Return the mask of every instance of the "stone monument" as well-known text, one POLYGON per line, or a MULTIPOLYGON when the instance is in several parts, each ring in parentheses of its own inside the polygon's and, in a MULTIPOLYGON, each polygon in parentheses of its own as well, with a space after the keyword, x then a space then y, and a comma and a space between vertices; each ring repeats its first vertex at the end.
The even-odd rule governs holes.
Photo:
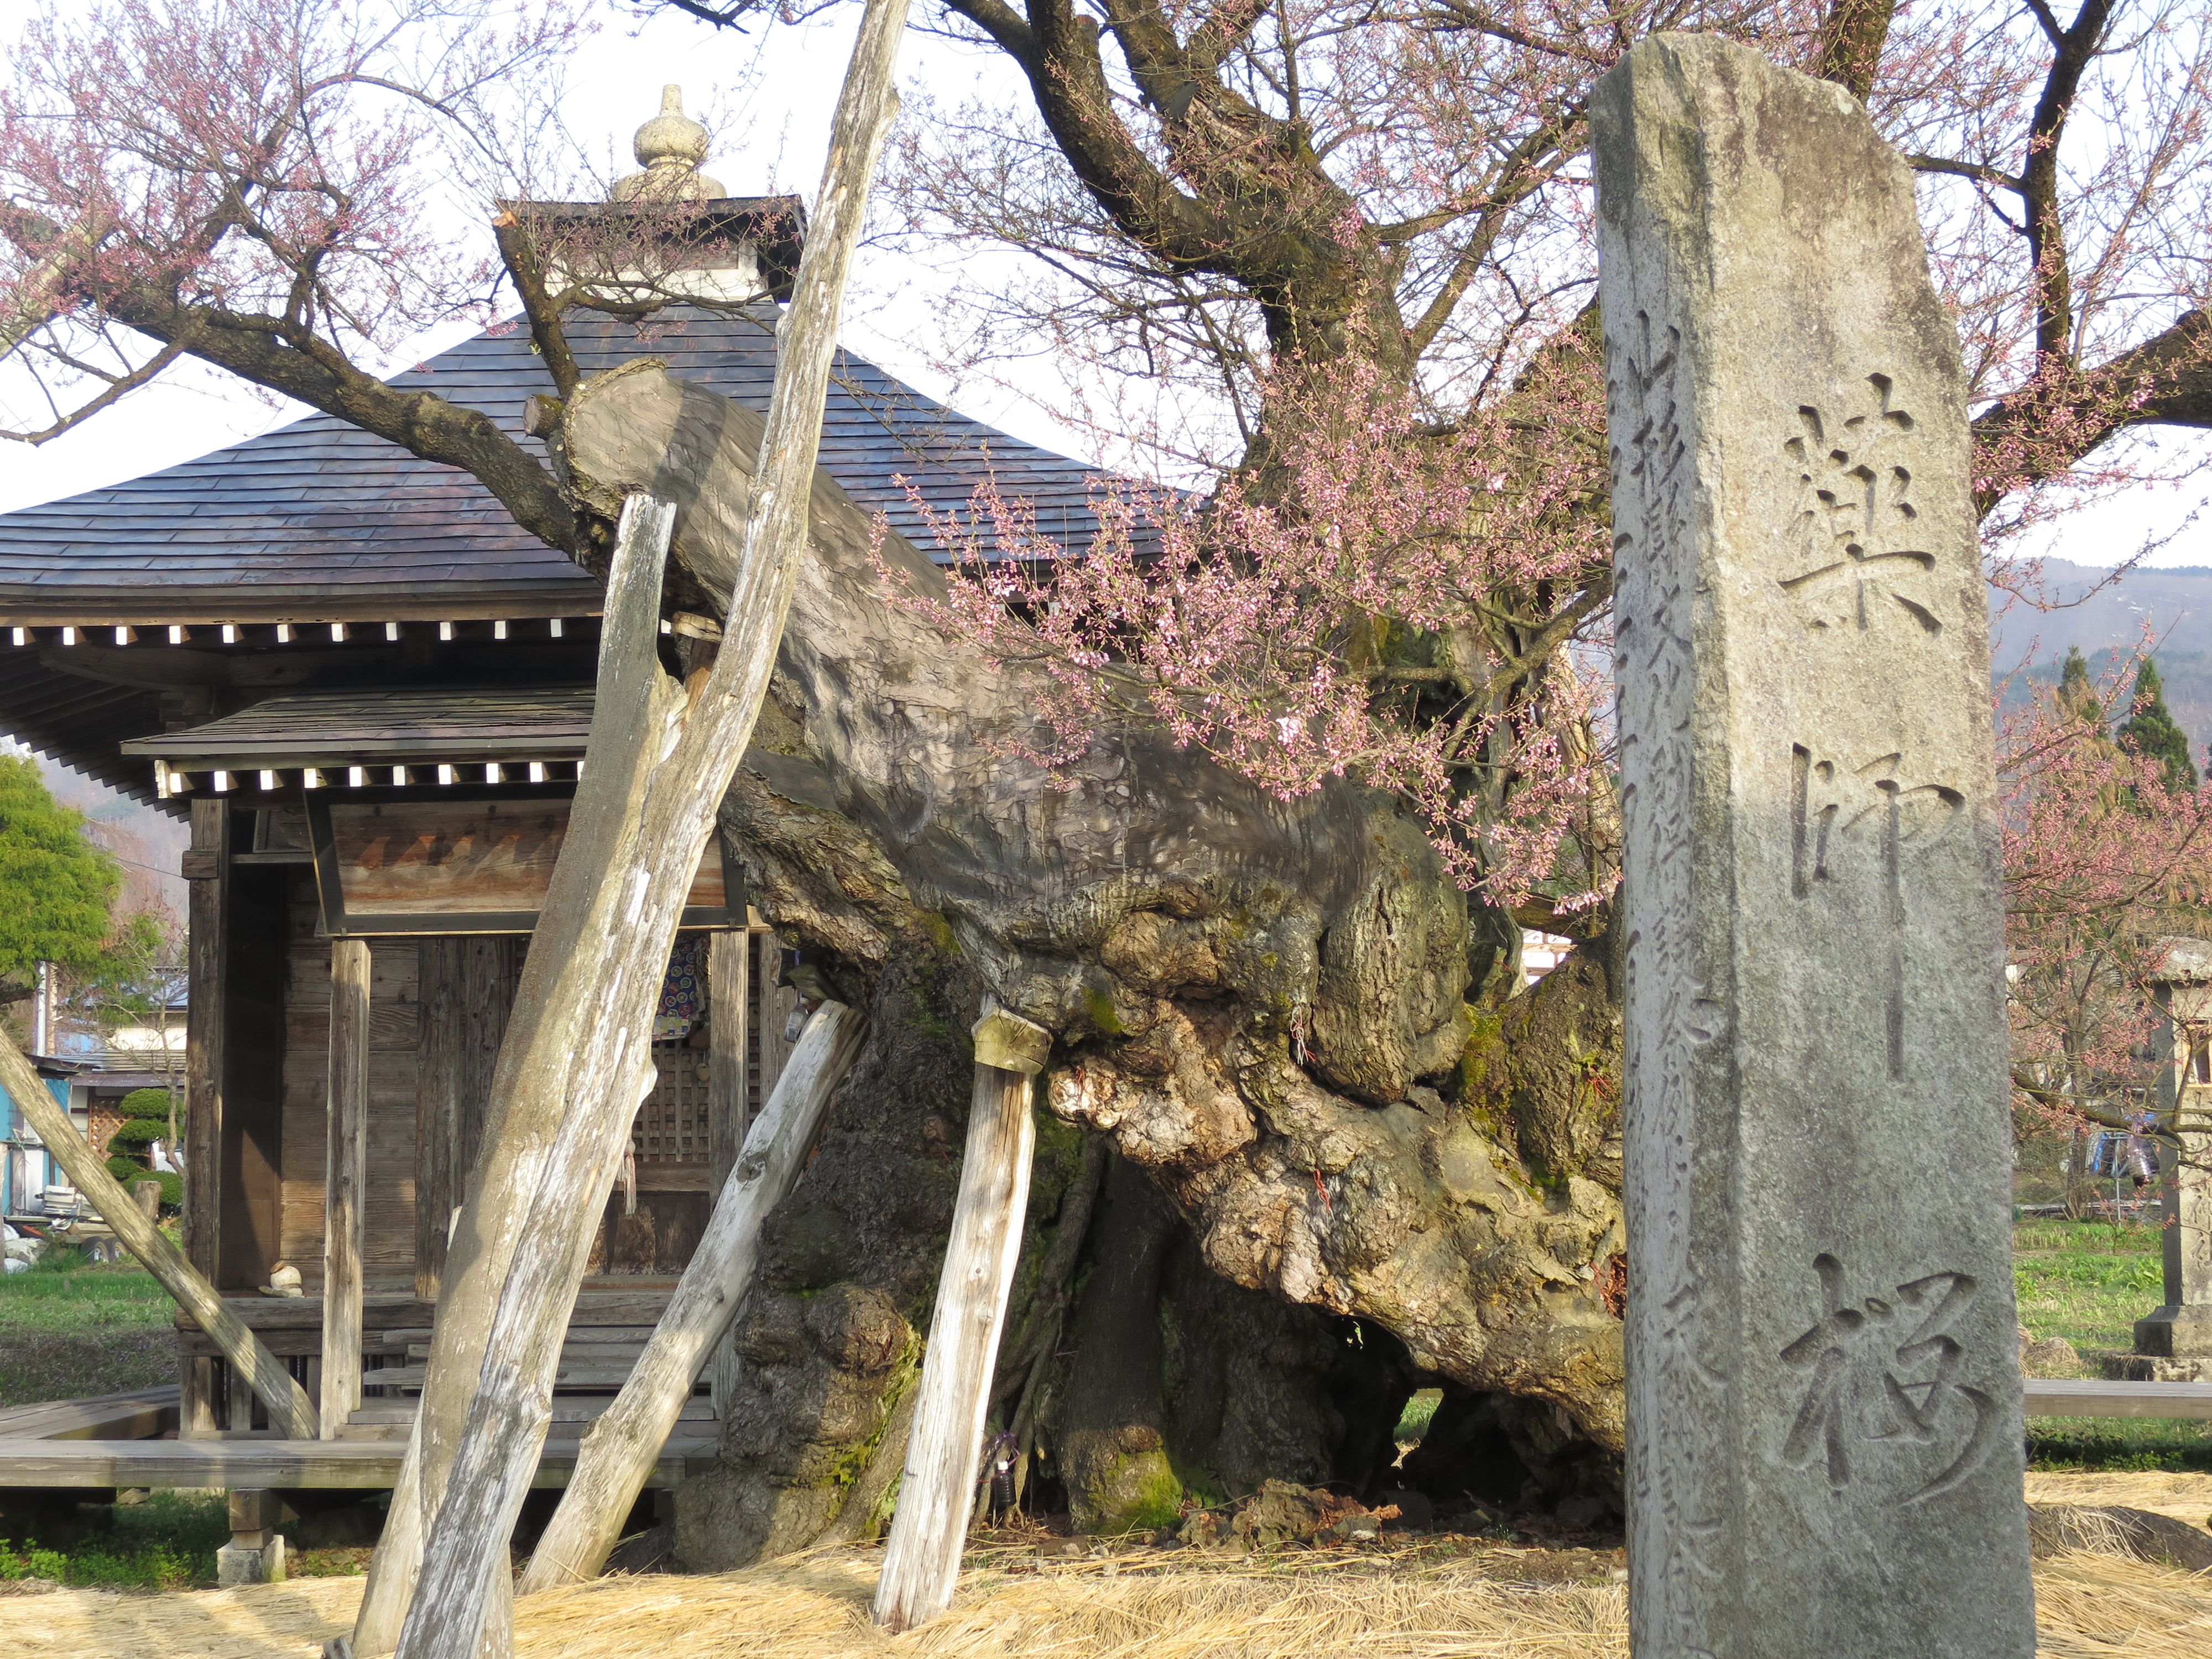
POLYGON ((2161 1120, 2173 1127, 2179 1156, 2163 1182, 2164 1305, 2135 1324, 2136 1355, 2127 1357, 2121 1368, 2125 1376, 2144 1381, 2212 1381, 2212 942, 2192 939, 2166 939, 2154 993, 2160 1020, 2156 1041, 2160 1063, 2154 1101, 2161 1120))
POLYGON ((2028 1659, 2036 1640, 2021 1480, 2022 1415, 2011 1273, 2002 907, 1988 650, 1958 343, 1929 283, 1909 173, 1848 94, 1710 36, 1660 35, 1643 42, 1597 88, 1593 110, 1617 556, 1617 658, 1626 830, 1628 1463, 1632 1638, 1638 1659, 2028 1659))

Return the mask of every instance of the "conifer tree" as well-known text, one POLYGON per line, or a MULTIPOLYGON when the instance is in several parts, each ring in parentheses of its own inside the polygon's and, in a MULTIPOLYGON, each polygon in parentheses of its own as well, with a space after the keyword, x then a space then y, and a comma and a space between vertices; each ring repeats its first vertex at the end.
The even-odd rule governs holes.
POLYGON ((2187 734, 2177 725, 2163 700, 2162 684, 2154 657, 2145 656, 2136 675, 2130 717, 2118 727, 2116 734, 2122 744, 2140 755, 2162 762, 2167 787, 2175 791, 2195 791, 2198 780, 2187 734))
POLYGON ((2069 647, 2062 666, 2057 698, 2057 709, 2065 716, 2103 726, 2106 718, 2103 701, 2091 678, 2087 660, 2078 647, 2069 647))

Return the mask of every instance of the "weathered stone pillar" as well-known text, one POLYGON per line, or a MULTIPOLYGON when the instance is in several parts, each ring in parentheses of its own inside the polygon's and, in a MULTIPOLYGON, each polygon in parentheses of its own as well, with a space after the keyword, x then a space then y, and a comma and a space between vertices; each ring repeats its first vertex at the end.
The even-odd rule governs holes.
POLYGON ((2179 1160, 2163 1182, 2164 1305, 2135 1324, 2136 1356, 2125 1367, 2129 1375, 2157 1381, 2198 1381, 2212 1375, 2212 942, 2180 939, 2166 941, 2157 995, 2161 1024, 2156 1104, 2162 1120, 2172 1125, 2179 1144, 2179 1160))
POLYGON ((1661 35, 1642 44, 1600 84, 1593 108, 1618 560, 1617 642, 1626 824, 1629 1476, 1632 1631, 1638 1659, 1936 1659, 2032 1655, 2035 1641, 2021 1474, 2021 1411, 2010 1264, 2002 907, 1986 629, 1957 339, 1929 285, 1908 171, 1848 94, 1711 37, 1661 35))

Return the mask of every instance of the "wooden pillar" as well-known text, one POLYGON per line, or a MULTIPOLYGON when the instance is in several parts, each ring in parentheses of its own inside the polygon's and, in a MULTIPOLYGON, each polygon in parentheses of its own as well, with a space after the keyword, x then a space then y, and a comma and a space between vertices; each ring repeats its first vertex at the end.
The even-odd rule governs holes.
POLYGON ((781 942, 771 931, 755 930, 750 935, 757 964, 749 992, 751 1000, 751 1029, 748 1042, 757 1070, 757 1100, 764 1104, 774 1091, 794 1045, 784 1036, 790 1015, 799 1001, 795 989, 778 984, 781 942))
POLYGON ((232 1490, 228 1494, 228 1516, 232 1535, 230 1543, 218 1549, 216 1556, 218 1584, 224 1588, 282 1581, 286 1576, 286 1549, 284 1538, 276 1530, 282 1510, 277 1493, 271 1489, 232 1490))
POLYGON ((186 1018, 184 1235, 185 1255, 191 1266, 211 1282, 217 1277, 220 1226, 219 1170, 223 1126, 222 1089, 226 1017, 223 969, 227 957, 231 820, 227 800, 204 797, 191 801, 191 838, 181 864, 188 885, 188 948, 190 998, 186 1018))
POLYGON ((214 1358, 184 1353, 180 1359, 180 1400, 179 1438, 207 1438, 216 1433, 215 1376, 217 1362, 214 1358))
POLYGON ((331 958, 320 1418, 322 1437, 333 1438, 361 1401, 363 1310, 364 1182, 367 1156, 371 951, 365 939, 333 939, 331 958))
POLYGON ((707 983, 709 1000, 709 1133, 711 1173, 709 1191, 721 1192, 750 1127, 746 1073, 749 1002, 747 934, 742 929, 710 934, 707 983))
MULTIPOLYGON (((710 1192, 722 1194, 751 1124, 748 1085, 751 992, 749 934, 743 927, 710 935, 708 973, 709 1004, 709 1101, 710 1192)), ((723 1330, 705 1369, 716 1413, 726 1418, 737 1377, 734 1328, 723 1330)))
POLYGON ((247 1434, 254 1430, 255 1393, 250 1376, 234 1364, 225 1367, 227 1397, 224 1408, 228 1434, 247 1434))
POLYGON ((459 1201, 463 1075, 462 1060, 463 940, 450 937, 428 937, 418 941, 419 995, 424 1015, 416 1090, 416 1220, 415 1283, 416 1297, 434 1303, 442 1284, 452 1213, 459 1201))
POLYGON ((895 1633, 912 1628, 946 1610, 954 1593, 981 1449, 981 1440, 1005 1310, 1019 1251, 1034 1142, 1030 1089, 1051 1047, 1048 1030, 988 1004, 974 1028, 975 1060, 973 1098, 958 1194, 929 1335, 900 1495, 872 1608, 875 1622, 895 1633))
POLYGON ((460 1082, 453 1202, 464 1201, 478 1164, 493 1077, 514 996, 513 951, 509 939, 482 936, 459 941, 463 961, 461 1006, 460 1082))
MULTIPOLYGON (((212 1283, 218 1271, 219 1190, 224 1017, 222 969, 225 954, 229 818, 227 801, 209 797, 191 803, 191 841, 181 861, 187 884, 189 1002, 186 1018, 185 1108, 181 1231, 185 1255, 191 1265, 212 1283)), ((215 1360, 187 1354, 180 1358, 180 1436, 197 1438, 216 1433, 218 1413, 215 1360)))

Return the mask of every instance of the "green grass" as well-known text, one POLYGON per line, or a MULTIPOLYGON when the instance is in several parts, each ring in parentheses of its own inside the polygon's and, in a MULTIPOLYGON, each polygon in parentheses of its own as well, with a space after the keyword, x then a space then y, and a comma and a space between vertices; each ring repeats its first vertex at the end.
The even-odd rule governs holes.
POLYGON ((2037 1340, 2062 1337, 2081 1349, 2128 1349, 2133 1346, 2133 1323, 2158 1306, 2163 1297, 2162 1231, 2155 1223, 2117 1226, 2105 1222, 2052 1220, 2020 1222, 2014 1230, 2014 1270, 2020 1321, 2037 1340))
POLYGON ((222 1493, 155 1492, 136 1505, 79 1506, 74 1516, 58 1516, 43 1527, 33 1522, 21 1539, 0 1540, 0 1582, 38 1578, 74 1585, 117 1589, 172 1590, 213 1584, 216 1552, 229 1537, 226 1501, 222 1493))
POLYGON ((1395 1438, 1399 1443, 1418 1443, 1426 1432, 1441 1403, 1443 1391, 1439 1389, 1427 1389, 1415 1392, 1407 1401, 1395 1432, 1395 1438))
POLYGON ((0 1276, 0 1406, 110 1393, 174 1380, 176 1367, 172 1301, 152 1276, 134 1263, 92 1264, 76 1249, 52 1250, 31 1271, 0 1276))
POLYGON ((115 1328, 148 1329, 169 1327, 174 1304, 155 1278, 134 1262, 93 1264, 77 1249, 53 1251, 28 1272, 0 1276, 0 1332, 24 1329, 70 1332, 115 1328))
MULTIPOLYGON (((2019 1222, 2014 1230, 2015 1276, 2020 1321, 2037 1340, 2061 1336, 2081 1350, 2089 1372, 2095 1373, 2094 1351, 2131 1349, 2134 1322, 2158 1306, 2163 1298, 2162 1229, 2156 1222, 2117 1226, 2107 1222, 2051 1219, 2019 1222)), ((2029 1467, 2050 1471, 2212 1472, 2212 1424, 2193 1420, 2033 1418, 2028 1423, 2029 1467)))
MULTIPOLYGON (((0 1503, 0 1583, 33 1578, 73 1585, 126 1590, 171 1590, 210 1587, 216 1582, 216 1551, 230 1539, 226 1498, 221 1492, 154 1492, 143 1494, 137 1503, 69 1504, 54 1494, 8 1494, 0 1503)), ((309 1523, 292 1522, 281 1528, 289 1542, 286 1571, 290 1577, 357 1576, 364 1572, 372 1551, 368 1545, 301 1547, 300 1537, 309 1523)))
POLYGON ((2029 1419, 2027 1444, 2029 1468, 2041 1471, 2124 1473, 2212 1473, 2212 1425, 2190 1419, 2029 1419))

